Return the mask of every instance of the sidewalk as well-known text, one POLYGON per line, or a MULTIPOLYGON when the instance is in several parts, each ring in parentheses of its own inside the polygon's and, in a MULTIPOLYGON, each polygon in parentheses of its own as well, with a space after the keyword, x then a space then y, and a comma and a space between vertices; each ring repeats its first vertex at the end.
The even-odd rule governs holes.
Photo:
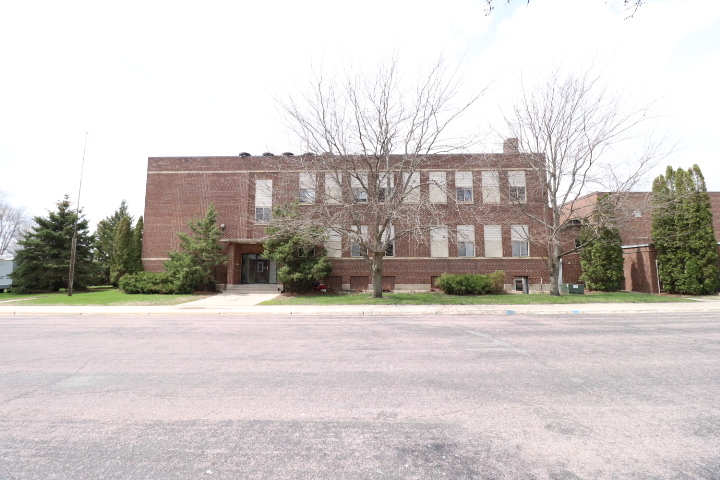
POLYGON ((663 313, 716 313, 720 316, 720 300, 702 300, 689 303, 645 303, 534 305, 382 305, 298 306, 260 306, 255 304, 272 298, 276 295, 258 294, 245 294, 243 295, 222 295, 174 306, 18 306, 11 303, 0 304, 0 315, 255 315, 348 316, 446 315, 523 314, 551 315, 556 314, 581 314, 585 315, 602 314, 663 313))

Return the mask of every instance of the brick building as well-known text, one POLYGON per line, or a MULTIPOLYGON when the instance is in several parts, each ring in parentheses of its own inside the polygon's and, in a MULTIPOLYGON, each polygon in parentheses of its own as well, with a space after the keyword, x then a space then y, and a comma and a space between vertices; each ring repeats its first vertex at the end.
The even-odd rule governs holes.
MULTIPOLYGON (((415 172, 419 194, 437 209, 447 209, 443 226, 422 234, 422 238, 399 237, 383 263, 383 284, 386 289, 427 290, 441 273, 488 273, 499 269, 506 272, 506 285, 511 289, 540 290, 549 283, 545 259, 528 238, 542 233, 507 199, 512 198, 525 203, 526 210, 540 214, 545 207, 541 187, 534 176, 529 174, 527 161, 518 150, 516 139, 507 139, 502 153, 478 154, 426 155, 415 172)), ((310 207, 317 197, 330 194, 332 186, 326 172, 307 172, 294 169, 298 159, 291 154, 254 156, 243 154, 236 157, 153 157, 148 159, 143 254, 143 264, 147 271, 161 271, 170 251, 179 248, 177 232, 188 231, 187 221, 204 215, 211 202, 215 204, 223 233, 222 242, 227 245, 228 264, 217 273, 219 284, 276 283, 276 267, 272 261, 262 258, 264 233, 272 207, 280 203, 300 200, 300 212, 310 207)), ((327 247, 334 269, 326 283, 336 288, 367 289, 370 283, 369 268, 350 238, 330 236, 327 247)), ((353 192, 356 202, 379 192, 353 192)), ((334 188, 354 189, 357 185, 346 179, 334 188)), ((353 208, 352 204, 336 208, 353 208)))
MULTIPOLYGON (((623 248, 624 258, 625 290, 649 293, 659 293, 659 287, 656 263, 657 254, 652 241, 651 233, 652 211, 652 194, 648 192, 629 192, 623 194, 618 206, 619 216, 621 217, 620 232, 623 248)), ((580 219, 589 216, 599 201, 608 192, 593 192, 578 199, 575 203, 574 218, 580 219)), ((567 255, 563 260, 563 282, 578 282, 581 272, 578 254, 567 255)), ((710 198, 713 215, 713 221, 716 238, 720 245, 720 192, 707 192, 710 198)), ((571 231, 568 236, 569 241, 574 238, 571 231)))

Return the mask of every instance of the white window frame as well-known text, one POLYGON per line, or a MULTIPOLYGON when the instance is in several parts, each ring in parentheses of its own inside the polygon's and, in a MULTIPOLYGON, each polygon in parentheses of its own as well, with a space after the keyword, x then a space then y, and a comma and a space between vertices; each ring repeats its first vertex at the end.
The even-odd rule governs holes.
POLYGON ((482 198, 484 204, 500 204, 500 190, 499 171, 482 171, 481 175, 482 181, 482 198))
POLYGON ((484 225, 484 237, 485 257, 490 258, 503 258, 502 232, 502 227, 499 225, 484 225))
POLYGON ((386 229, 384 234, 384 238, 393 240, 388 244, 385 250, 385 257, 395 257, 395 243, 394 234, 395 234, 393 225, 389 225, 386 229), (390 252, 390 254, 387 253, 390 252))
POLYGON ((326 244, 326 256, 329 258, 338 258, 342 257, 342 236, 338 233, 332 229, 328 229, 326 233, 327 237, 326 244))
POLYGON ((443 204, 447 203, 447 179, 446 172, 442 171, 443 172, 429 172, 429 199, 430 203, 438 203, 443 204))
POLYGON ((526 203, 527 199, 526 178, 525 171, 508 171, 509 193, 509 198, 512 203, 526 203))
POLYGON ((406 203, 415 204, 420 203, 420 176, 419 172, 413 172, 411 173, 403 173, 403 184, 405 185, 405 189, 404 202, 406 203))
POLYGON ((260 224, 268 224, 271 218, 272 210, 273 182, 271 179, 259 179, 255 181, 255 223, 260 224))
POLYGON ((316 174, 312 173, 300 173, 299 178, 299 204, 312 204, 316 202, 316 174))
POLYGON ((461 257, 475 257, 475 229, 474 225, 457 225, 457 234, 458 256, 461 257))
POLYGON ((337 173, 325 172, 325 201, 329 204, 342 204, 342 174, 337 173))
POLYGON ((511 233, 512 255, 514 257, 529 257, 529 242, 528 225, 511 225, 511 233))
MULTIPOLYGON (((363 256, 362 252, 363 248, 361 244, 357 242, 357 238, 353 238, 351 242, 351 249, 350 256, 354 258, 362 258, 363 256)), ((368 229, 368 225, 361 225, 359 236, 363 238, 363 239, 367 239, 368 229)), ((357 229, 352 229, 355 230, 354 235, 358 235, 357 229)), ((367 255, 367 249, 366 252, 367 255)))
POLYGON ((359 173, 354 175, 350 179, 350 184, 353 200, 356 203, 368 203, 368 193, 366 188, 367 184, 367 173, 359 173))
POLYGON ((439 226, 437 227, 431 227, 430 232, 430 256, 433 257, 442 258, 449 257, 448 235, 447 226, 439 226))
POLYGON ((389 201, 393 194, 394 188, 394 172, 385 172, 387 173, 381 174, 378 180, 378 203, 384 203, 389 201))
POLYGON ((455 171, 455 178, 456 200, 459 203, 473 203, 474 199, 473 184, 473 176, 472 171, 455 171))

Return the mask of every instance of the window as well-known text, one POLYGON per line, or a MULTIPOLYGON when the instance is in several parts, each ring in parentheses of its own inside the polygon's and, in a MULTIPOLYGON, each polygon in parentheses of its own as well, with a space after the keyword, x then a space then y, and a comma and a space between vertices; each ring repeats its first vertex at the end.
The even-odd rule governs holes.
POLYGON ((528 227, 527 225, 511 225, 511 227, 512 257, 522 257, 529 256, 528 227))
POLYGON ((360 173, 355 176, 351 176, 351 190, 353 197, 353 201, 357 203, 367 203, 368 200, 366 187, 367 185, 367 174, 363 173, 360 173))
POLYGON ((640 218, 641 216, 642 218, 642 214, 641 210, 635 210, 633 213, 634 217, 640 218))
POLYGON ((499 171, 483 171, 481 175, 482 179, 482 193, 483 203, 488 204, 496 204, 500 203, 499 171))
POLYGON ((327 172, 325 175, 325 189, 326 203, 331 204, 338 204, 342 203, 342 175, 340 174, 331 173, 327 172))
POLYGON ((431 251, 430 253, 431 257, 447 257, 449 256, 447 227, 441 226, 443 227, 432 227, 430 231, 431 243, 431 251))
POLYGON ((455 181, 457 202, 464 203, 469 203, 473 202, 473 183, 472 172, 467 171, 465 172, 455 172, 455 181))
POLYGON ((366 255, 367 250, 362 247, 360 243, 361 240, 367 238, 367 234, 368 228, 366 225, 362 225, 359 232, 358 232, 356 228, 353 234, 355 237, 352 242, 351 247, 351 257, 362 257, 365 252, 366 255))
POLYGON ((458 225, 457 230, 458 254, 459 257, 475 257, 475 230, 473 225, 458 225))
POLYGON ((261 224, 266 224, 270 222, 271 216, 271 207, 255 207, 255 222, 261 224))
POLYGON ((384 237, 385 241, 390 240, 386 247, 385 252, 385 256, 393 257, 395 252, 394 249, 394 227, 390 224, 385 231, 384 237))
POLYGON ((272 180, 256 180, 255 199, 255 223, 265 224, 269 223, 271 217, 273 188, 272 180))
POLYGON ((387 173, 381 174, 378 180, 378 202, 384 202, 389 201, 392 196, 394 187, 394 177, 391 171, 387 173))
POLYGON ((404 199, 406 203, 420 203, 420 183, 419 172, 410 173, 403 173, 403 182, 406 187, 404 199))
POLYGON ((502 238, 501 225, 485 225, 484 228, 485 257, 503 257, 502 238))
POLYGON ((526 202, 526 180, 524 171, 510 171, 508 174, 508 179, 510 187, 509 196, 511 202, 515 202, 522 203, 526 202))
POLYGON ((446 172, 429 172, 429 181, 430 185, 429 190, 429 197, 430 203, 447 203, 447 187, 446 172))
POLYGON ((334 258, 338 258, 342 256, 342 238, 340 234, 332 230, 328 229, 327 232, 326 249, 326 253, 327 257, 334 258))
POLYGON ((316 178, 315 174, 301 173, 299 181, 299 203, 304 204, 310 204, 315 202, 316 192, 316 178))

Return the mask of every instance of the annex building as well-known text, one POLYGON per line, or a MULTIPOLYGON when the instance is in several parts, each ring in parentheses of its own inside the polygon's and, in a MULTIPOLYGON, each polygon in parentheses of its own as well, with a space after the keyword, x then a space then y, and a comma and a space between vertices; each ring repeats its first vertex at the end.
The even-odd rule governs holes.
MULTIPOLYGON (((417 186, 417 202, 426 202, 434 211, 444 212, 442 225, 419 234, 419 238, 401 237, 389 248, 383 263, 383 287, 389 290, 428 290, 441 273, 487 273, 499 270, 506 271, 506 288, 526 291, 543 289, 549 282, 544 254, 528 240, 541 232, 516 205, 522 204, 526 212, 541 214, 545 206, 541 188, 518 147, 516 139, 506 139, 502 153, 427 155, 407 179, 398 173, 393 182, 409 182, 417 186)), ((357 208, 371 196, 386 195, 383 191, 363 191, 362 173, 343 179, 326 171, 307 171, 296 169, 298 156, 287 153, 217 157, 152 157, 148 159, 143 252, 143 266, 148 271, 161 271, 170 251, 179 248, 177 232, 188 231, 187 223, 194 218, 202 217, 211 203, 215 204, 229 260, 218 272, 217 283, 228 285, 243 284, 277 284, 276 264, 262 257, 265 232, 273 207, 284 202, 299 201, 299 214, 340 190, 351 191, 350 196, 339 195, 335 209, 357 208)), ((352 239, 330 234, 326 246, 333 265, 332 275, 324 282, 337 289, 369 289, 371 280, 368 266, 352 239)))

